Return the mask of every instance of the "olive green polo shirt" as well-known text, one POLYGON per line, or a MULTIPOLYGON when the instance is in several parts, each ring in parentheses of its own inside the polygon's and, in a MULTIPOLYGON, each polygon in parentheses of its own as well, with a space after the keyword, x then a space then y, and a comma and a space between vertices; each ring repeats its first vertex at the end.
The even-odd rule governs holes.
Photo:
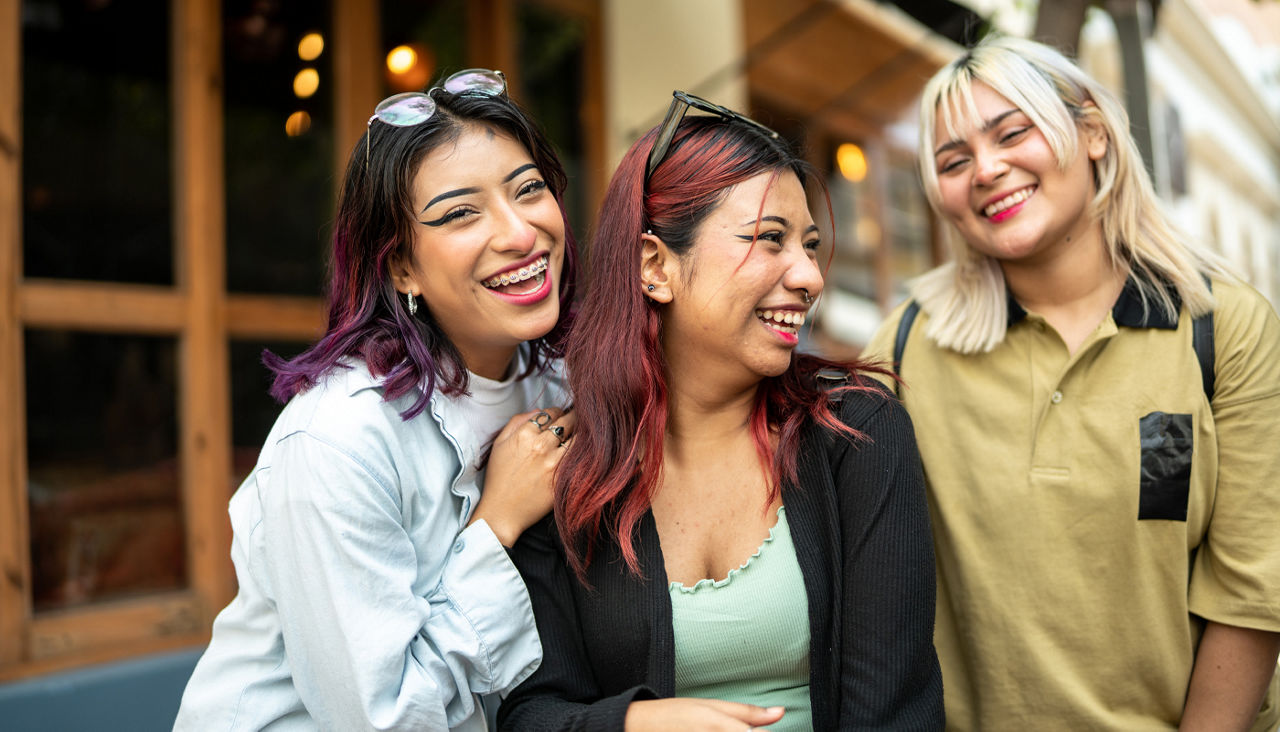
MULTIPOLYGON (((914 421, 927 477, 939 576, 936 643, 943 671, 948 728, 971 730, 1160 730, 1177 728, 1203 620, 1280 632, 1280 321, 1268 302, 1246 285, 1214 281, 1216 390, 1211 406, 1204 392, 1186 311, 1173 323, 1157 309, 1145 314, 1135 292, 1127 287, 1108 316, 1073 355, 1046 320, 1011 301, 1008 337, 989 354, 964 355, 940 348, 925 336, 930 316, 920 311, 901 359, 902 398, 914 421)), ((888 362, 904 304, 881 327, 863 355, 888 362)), ((1280 719, 1274 680, 1264 713, 1272 731, 1280 719)))

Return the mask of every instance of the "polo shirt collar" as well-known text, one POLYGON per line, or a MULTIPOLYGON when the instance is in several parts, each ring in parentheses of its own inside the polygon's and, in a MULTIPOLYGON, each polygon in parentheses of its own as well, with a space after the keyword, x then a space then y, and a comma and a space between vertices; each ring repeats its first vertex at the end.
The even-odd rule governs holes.
MULTIPOLYGON (((1136 328, 1156 328, 1176 331, 1177 325, 1176 314, 1173 318, 1155 303, 1150 303, 1145 311, 1135 278, 1131 275, 1127 280, 1124 287, 1112 309, 1113 319, 1117 326, 1136 328)), ((1027 312, 1017 301, 1010 290, 1006 287, 1008 310, 1007 326, 1011 327, 1027 317, 1027 312)), ((1180 308, 1181 302, 1176 288, 1166 282, 1161 282, 1172 300, 1176 313, 1180 308)))

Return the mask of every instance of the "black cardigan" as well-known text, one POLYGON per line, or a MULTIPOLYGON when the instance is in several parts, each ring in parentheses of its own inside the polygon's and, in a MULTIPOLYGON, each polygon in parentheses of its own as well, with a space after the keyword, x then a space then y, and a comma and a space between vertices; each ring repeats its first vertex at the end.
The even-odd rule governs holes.
MULTIPOLYGON (((935 567, 922 471, 910 419, 896 399, 879 390, 844 394, 839 409, 841 420, 868 438, 855 443, 813 425, 801 437, 798 486, 784 485, 783 499, 806 589, 810 629, 810 689, 814 730, 935 730, 943 727, 942 680, 932 641, 935 604, 935 567)), ((674 696, 674 640, 668 583, 653 515, 647 512, 638 528, 636 543, 644 579, 628 572, 615 542, 600 541, 588 572, 591 591, 577 581, 568 566, 550 518, 526 531, 511 552, 529 590, 545 655, 540 668, 506 698, 497 717, 502 730, 622 730, 630 701, 674 696)))

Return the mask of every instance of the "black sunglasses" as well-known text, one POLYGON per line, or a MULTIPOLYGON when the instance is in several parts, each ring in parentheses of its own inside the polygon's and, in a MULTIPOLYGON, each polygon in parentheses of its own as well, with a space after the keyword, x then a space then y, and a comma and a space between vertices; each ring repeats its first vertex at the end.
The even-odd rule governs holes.
POLYGON ((780 138, 779 134, 756 121, 737 112, 683 91, 675 90, 673 94, 673 100, 659 129, 657 137, 648 157, 644 182, 646 189, 650 178, 656 168, 667 156, 679 124, 690 107, 730 120, 743 123, 753 128, 770 139, 776 140, 780 138))

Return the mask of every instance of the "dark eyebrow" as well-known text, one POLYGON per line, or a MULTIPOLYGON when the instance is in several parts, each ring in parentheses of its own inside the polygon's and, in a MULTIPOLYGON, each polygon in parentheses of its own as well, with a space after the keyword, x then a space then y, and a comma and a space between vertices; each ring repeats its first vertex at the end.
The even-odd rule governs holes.
MULTIPOLYGON (((985 121, 978 133, 986 133, 999 124, 1008 117, 1021 111, 1021 110, 1015 107, 985 121)), ((958 140, 951 140, 938 147, 935 151, 935 157, 945 152, 962 145, 964 141, 958 140)))
MULTIPOLYGON (((424 212, 431 207, 442 200, 463 195, 473 194, 480 192, 479 188, 473 187, 453 190, 443 193, 430 200, 423 208, 420 212, 424 212)), ((502 181, 504 184, 509 182, 527 170, 532 169, 536 169, 537 166, 533 163, 528 163, 519 167, 507 175, 502 181)))
MULTIPOLYGON (((781 224, 784 228, 789 228, 789 222, 784 217, 776 216, 764 216, 759 223, 770 222, 781 224)), ((820 232, 819 228, 815 223, 806 228, 801 236, 806 236, 814 232, 820 232)), ((752 226, 757 224, 757 220, 751 220, 743 223, 742 226, 752 226)), ((748 237, 740 237, 743 238, 750 238, 748 237)))
POLYGON ((420 213, 425 211, 440 201, 450 198, 465 195, 472 194, 480 192, 480 188, 465 188, 448 191, 437 196, 429 201, 422 209, 420 213))
POLYGON ((536 169, 537 166, 533 163, 527 163, 527 164, 520 166, 505 177, 502 182, 507 183, 511 181, 525 171, 531 169, 536 169))
POLYGON ((785 227, 789 227, 789 221, 783 217, 777 216, 766 216, 758 221, 754 219, 743 223, 742 226, 751 226, 759 223, 770 222, 777 223, 785 227))

